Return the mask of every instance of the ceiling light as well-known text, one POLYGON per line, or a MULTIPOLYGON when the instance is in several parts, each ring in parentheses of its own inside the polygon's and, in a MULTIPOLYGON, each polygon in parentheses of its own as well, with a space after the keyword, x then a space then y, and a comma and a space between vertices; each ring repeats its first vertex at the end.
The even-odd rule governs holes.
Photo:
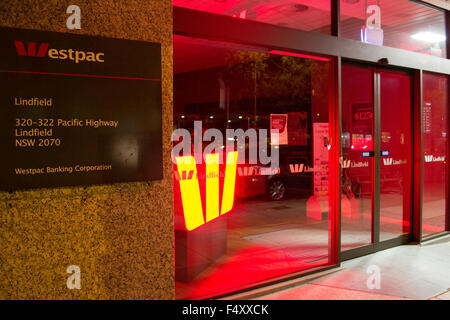
POLYGON ((446 40, 446 36, 444 35, 438 34, 431 32, 421 32, 414 34, 410 37, 416 40, 425 41, 425 42, 434 43, 442 42, 446 40))

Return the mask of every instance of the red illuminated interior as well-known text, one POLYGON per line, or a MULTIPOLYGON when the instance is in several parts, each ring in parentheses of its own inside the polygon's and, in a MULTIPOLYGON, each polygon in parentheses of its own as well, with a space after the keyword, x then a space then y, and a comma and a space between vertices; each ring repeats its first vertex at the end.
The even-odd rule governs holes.
MULTIPOLYGON (((185 225, 187 230, 191 231, 219 217, 219 178, 220 174, 219 167, 219 154, 207 154, 205 157, 206 162, 205 177, 205 189, 201 191, 198 176, 197 165, 193 156, 176 157, 178 177, 178 181, 180 189, 185 225), (206 220, 204 216, 201 193, 205 194, 206 220)), ((235 191, 237 160, 237 152, 229 152, 226 157, 225 174, 222 191, 220 215, 227 213, 233 208, 235 191)))
MULTIPOLYGON (((179 0, 173 0, 173 5, 217 14, 221 14, 297 29, 330 34, 331 30, 330 0, 297 0, 293 1, 279 0, 179 0)), ((436 44, 410 38, 413 34, 424 32, 431 32, 441 35, 445 35, 445 18, 442 12, 408 0, 384 0, 380 2, 375 0, 368 0, 367 5, 377 4, 381 6, 381 25, 384 32, 384 45, 420 53, 445 57, 445 43, 436 44)), ((366 23, 366 0, 340 0, 341 28, 341 37, 361 41, 361 29, 366 23)))

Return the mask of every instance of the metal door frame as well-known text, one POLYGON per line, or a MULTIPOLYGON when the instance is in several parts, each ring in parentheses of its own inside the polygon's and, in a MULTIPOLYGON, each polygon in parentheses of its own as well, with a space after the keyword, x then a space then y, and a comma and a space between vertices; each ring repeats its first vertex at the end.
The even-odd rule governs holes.
POLYGON ((371 244, 339 252, 341 261, 343 261, 370 254, 407 243, 414 240, 414 211, 415 205, 413 201, 414 197, 414 177, 413 173, 416 171, 414 165, 414 149, 415 145, 414 140, 414 120, 415 116, 414 99, 413 95, 415 87, 413 71, 407 70, 399 70, 404 72, 410 77, 411 111, 411 152, 410 156, 411 168, 411 178, 410 201, 411 205, 410 210, 410 232, 392 239, 380 241, 380 220, 381 216, 380 203, 380 183, 381 161, 381 72, 395 71, 397 69, 369 65, 365 64, 349 62, 345 62, 346 65, 357 65, 365 67, 369 67, 372 72, 373 84, 374 117, 373 128, 374 153, 373 157, 374 161, 372 191, 372 205, 371 244))

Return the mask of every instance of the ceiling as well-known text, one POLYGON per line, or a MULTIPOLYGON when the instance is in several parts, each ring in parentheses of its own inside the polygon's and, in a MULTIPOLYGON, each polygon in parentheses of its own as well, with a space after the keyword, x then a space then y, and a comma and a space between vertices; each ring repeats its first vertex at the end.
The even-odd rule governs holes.
MULTIPOLYGON (((173 0, 173 5, 183 7, 220 14, 228 15, 308 31, 313 31, 330 34, 330 0, 173 0)), ((431 45, 409 38, 413 34, 420 31, 431 31, 444 34, 444 13, 407 0, 368 0, 368 5, 379 4, 381 8, 381 22, 385 37, 385 45, 403 48, 407 50, 418 51, 423 50, 431 45)), ((341 0, 341 24, 342 36, 356 40, 360 40, 360 30, 366 18, 365 12, 366 0, 341 0)))

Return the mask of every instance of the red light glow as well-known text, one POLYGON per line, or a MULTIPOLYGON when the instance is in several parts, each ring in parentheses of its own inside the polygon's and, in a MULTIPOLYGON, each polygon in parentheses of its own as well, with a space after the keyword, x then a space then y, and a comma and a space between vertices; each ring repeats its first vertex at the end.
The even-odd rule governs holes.
POLYGON ((316 56, 308 55, 297 53, 288 52, 276 50, 270 50, 269 53, 279 55, 284 55, 302 58, 313 59, 313 60, 324 61, 328 62, 329 60, 330 59, 316 56))

